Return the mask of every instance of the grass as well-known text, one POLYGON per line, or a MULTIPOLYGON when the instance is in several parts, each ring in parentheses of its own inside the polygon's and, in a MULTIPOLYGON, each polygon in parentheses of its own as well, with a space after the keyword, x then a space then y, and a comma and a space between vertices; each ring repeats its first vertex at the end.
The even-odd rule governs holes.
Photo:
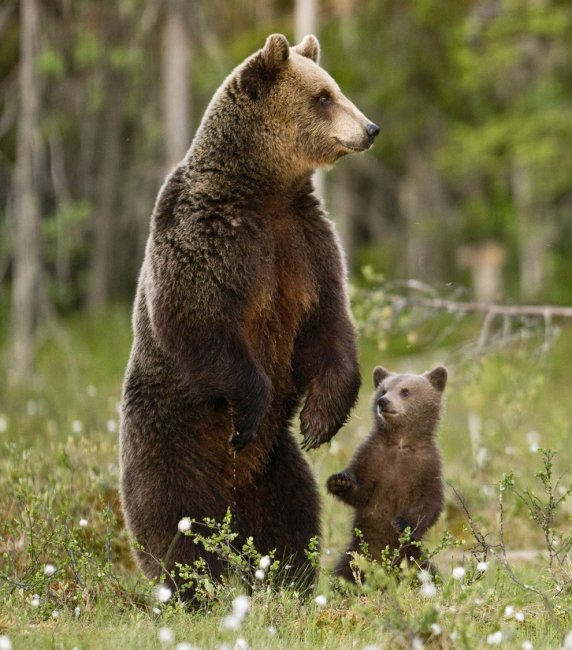
POLYGON ((535 649, 559 649, 572 625, 572 562, 569 553, 555 554, 571 540, 571 505, 565 494, 572 482, 572 404, 569 394, 572 378, 572 328, 565 328, 549 347, 537 336, 476 355, 466 346, 478 338, 478 323, 468 321, 438 346, 427 345, 423 332, 382 342, 386 349, 380 353, 377 341, 363 340, 361 350, 364 385, 358 406, 350 422, 330 445, 309 455, 321 487, 329 474, 343 468, 370 427, 371 370, 379 363, 397 371, 421 372, 441 362, 449 368, 448 402, 440 433, 447 485, 446 511, 427 539, 429 549, 444 546, 435 558, 443 577, 436 596, 426 599, 416 578, 406 575, 397 583, 380 568, 368 568, 368 583, 357 594, 338 590, 328 572, 348 539, 350 511, 325 493, 321 550, 322 573, 315 593, 326 596, 325 606, 286 590, 272 591, 263 580, 254 586, 250 611, 237 631, 220 625, 231 610, 233 598, 246 591, 243 583, 233 579, 198 611, 187 611, 173 598, 165 605, 155 599, 155 589, 134 568, 119 506, 117 453, 118 399, 130 342, 129 310, 118 307, 96 322, 77 317, 47 335, 40 347, 37 373, 26 388, 12 385, 8 372, 0 387, 0 635, 8 635, 14 648, 123 648, 173 648, 184 642, 200 648, 241 648, 241 638, 252 648, 289 648, 487 648, 500 639, 500 647, 519 648, 528 640, 535 649), (514 552, 521 549, 542 551, 523 562, 514 552), (174 642, 159 641, 160 628, 171 630, 174 642), (467 571, 460 581, 451 576, 456 565, 467 571), (456 493, 462 495, 474 532, 469 529, 467 515, 456 493), (481 573, 475 565, 486 557, 488 569, 481 573), (53 575, 44 574, 46 562, 57 567, 53 575), (553 459, 536 447, 559 451, 553 459))

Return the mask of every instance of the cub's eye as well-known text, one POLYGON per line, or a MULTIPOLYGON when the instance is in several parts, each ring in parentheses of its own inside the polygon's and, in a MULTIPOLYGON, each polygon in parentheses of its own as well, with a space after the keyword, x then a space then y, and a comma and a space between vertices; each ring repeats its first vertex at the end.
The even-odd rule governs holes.
POLYGON ((400 395, 403 397, 408 397, 410 394, 410 390, 407 388, 402 388, 400 391, 400 395))
POLYGON ((329 107, 332 103, 333 101, 331 96, 329 92, 325 91, 323 91, 318 97, 318 103, 323 107, 329 107))

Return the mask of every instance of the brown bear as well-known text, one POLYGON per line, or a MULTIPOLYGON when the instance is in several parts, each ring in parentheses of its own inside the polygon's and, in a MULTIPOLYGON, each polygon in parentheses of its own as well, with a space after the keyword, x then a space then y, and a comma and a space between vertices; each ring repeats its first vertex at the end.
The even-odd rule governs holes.
POLYGON ((349 312, 344 261, 336 233, 313 191, 312 174, 316 168, 329 166, 345 154, 368 150, 379 130, 341 92, 334 80, 318 65, 319 42, 311 35, 292 48, 284 36, 275 34, 230 74, 211 100, 186 157, 169 176, 158 194, 135 301, 133 321, 134 339, 123 388, 120 459, 122 504, 128 529, 143 548, 135 552, 146 576, 158 576, 169 549, 169 568, 203 558, 214 579, 224 573, 225 565, 183 535, 170 547, 181 517, 222 519, 230 506, 237 547, 250 536, 263 554, 275 549, 277 557, 308 585, 315 577, 303 550, 319 531, 320 500, 314 477, 289 428, 299 405, 303 448, 312 449, 331 439, 346 420, 355 402, 360 383, 355 331, 349 312))
MULTIPOLYGON (((375 390, 373 401, 374 425, 372 432, 357 449, 348 467, 341 472, 331 475, 327 482, 328 492, 355 508, 352 530, 360 530, 371 558, 378 560, 386 547, 397 553, 393 563, 398 564, 403 558, 412 559, 425 568, 434 571, 433 567, 424 558, 418 544, 426 532, 437 520, 443 508, 443 494, 441 456, 435 441, 440 416, 443 394, 447 380, 447 370, 440 366, 423 375, 394 374, 381 367, 376 368, 373 375, 375 390), (410 528, 410 544, 399 542, 406 528, 410 528)), ((335 568, 334 573, 350 581, 356 578, 351 566, 351 553, 360 551, 361 541, 354 532, 351 542, 335 568)))

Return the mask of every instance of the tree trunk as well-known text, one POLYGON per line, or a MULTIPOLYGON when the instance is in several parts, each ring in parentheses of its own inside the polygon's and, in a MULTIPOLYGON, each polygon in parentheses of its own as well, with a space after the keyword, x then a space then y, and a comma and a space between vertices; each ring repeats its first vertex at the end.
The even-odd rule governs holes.
POLYGON ((189 50, 189 37, 181 0, 166 0, 166 13, 163 31, 162 51, 163 55, 163 107, 165 131, 165 150, 167 171, 171 170, 184 156, 190 144, 190 131, 189 50))
POLYGON ((36 60, 38 49, 38 6, 36 0, 20 0, 20 64, 19 68, 20 118, 17 139, 17 153, 15 175, 13 209, 13 237, 12 344, 12 361, 16 379, 22 381, 28 378, 32 371, 34 356, 34 346, 40 308, 41 260, 39 197, 39 185, 41 146, 39 130, 39 91, 36 70, 36 60))
POLYGON ((88 309, 93 314, 99 313, 109 303, 111 282, 114 266, 113 246, 118 217, 116 213, 117 207, 118 186, 121 168, 122 126, 122 99, 124 91, 121 76, 116 72, 110 70, 108 83, 106 88, 107 99, 103 116, 101 140, 100 166, 96 191, 95 208, 93 216, 93 233, 94 237, 90 269, 91 269, 88 297, 88 309))
POLYGON ((527 301, 534 301, 542 295, 547 278, 546 259, 546 251, 552 240, 553 232, 551 221, 547 216, 546 209, 542 210, 535 198, 533 178, 529 170, 521 165, 514 165, 511 176, 511 183, 513 198, 517 214, 521 299, 527 301))
POLYGON ((451 253, 448 249, 450 244, 446 238, 447 229, 445 225, 450 218, 451 210, 441 178, 428 160, 424 152, 415 147, 408 152, 406 172, 398 187, 398 199, 400 211, 407 226, 407 250, 406 254, 407 276, 420 279, 430 283, 446 279, 451 253))

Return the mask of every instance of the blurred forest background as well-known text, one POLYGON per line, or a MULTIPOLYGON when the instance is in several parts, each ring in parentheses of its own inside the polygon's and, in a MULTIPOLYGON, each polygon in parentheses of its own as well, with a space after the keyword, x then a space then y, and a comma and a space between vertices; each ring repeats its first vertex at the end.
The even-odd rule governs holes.
POLYGON ((165 174, 184 154, 212 93, 235 65, 262 45, 269 32, 281 31, 295 44, 307 31, 316 33, 322 44, 322 63, 356 105, 383 129, 371 153, 342 160, 326 177, 323 190, 328 208, 342 235, 355 279, 365 265, 391 279, 414 278, 435 287, 463 286, 465 297, 488 302, 570 304, 572 300, 572 6, 569 0, 216 0, 204 2, 178 0, 2 0, 0 14, 0 332, 14 372, 25 377, 33 363, 33 344, 45 323, 71 312, 101 313, 117 301, 127 305, 132 299, 154 200, 165 174))

